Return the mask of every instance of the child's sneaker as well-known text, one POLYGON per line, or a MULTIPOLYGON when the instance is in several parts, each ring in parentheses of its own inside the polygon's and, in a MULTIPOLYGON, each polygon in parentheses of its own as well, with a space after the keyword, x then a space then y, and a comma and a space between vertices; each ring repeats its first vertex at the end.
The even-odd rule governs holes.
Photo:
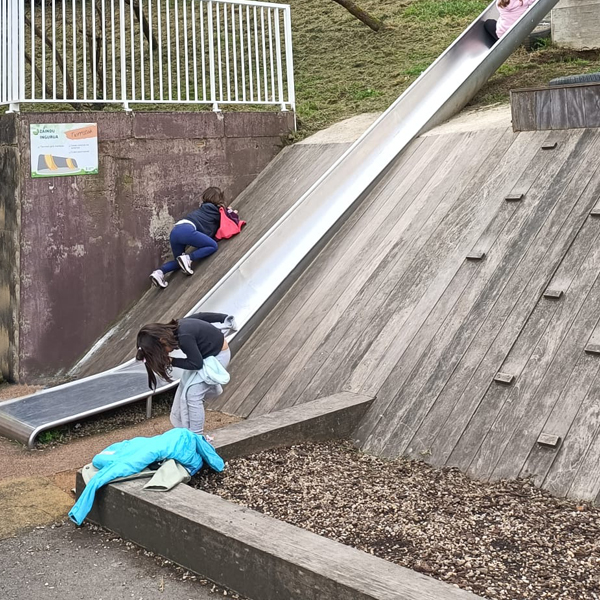
POLYGON ((152 272, 150 276, 151 282, 155 287, 165 288, 168 286, 168 282, 165 280, 164 273, 159 269, 152 272))
POLYGON ((193 275, 193 271, 191 267, 192 262, 190 256, 186 254, 182 254, 181 256, 177 257, 177 261, 182 271, 189 275, 193 275))

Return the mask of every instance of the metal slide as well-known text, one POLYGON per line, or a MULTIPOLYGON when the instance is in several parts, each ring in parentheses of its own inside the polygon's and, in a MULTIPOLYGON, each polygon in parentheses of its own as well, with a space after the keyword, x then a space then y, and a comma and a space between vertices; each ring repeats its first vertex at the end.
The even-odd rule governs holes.
MULTIPOLYGON (((498 17, 494 1, 460 36, 390 107, 305 194, 192 309, 189 314, 201 310, 234 314, 240 330, 232 348, 249 335, 253 327, 291 285, 295 274, 333 234, 339 225, 398 155, 415 137, 457 113, 473 96, 556 4, 559 0, 538 0, 516 25, 494 46, 483 28, 483 20, 498 17)), ((132 360, 118 367, 99 374, 0 404, 0 434, 25 443, 32 447, 38 434, 44 430, 149 397, 144 365, 132 360)), ((164 383, 157 391, 163 391, 177 384, 164 383)))

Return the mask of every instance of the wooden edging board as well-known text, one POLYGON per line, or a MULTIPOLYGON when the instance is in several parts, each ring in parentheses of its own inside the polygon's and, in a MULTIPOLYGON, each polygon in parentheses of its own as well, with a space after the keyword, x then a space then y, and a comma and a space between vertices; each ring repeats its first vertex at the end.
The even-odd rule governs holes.
MULTIPOLYGON (((168 493, 144 492, 144 481, 134 480, 106 486, 99 491, 89 519, 127 539, 180 565, 254 600, 474 600, 479 597, 455 587, 235 504, 187 485, 179 485, 168 493)), ((350 437, 373 399, 350 393, 342 393, 235 424, 218 431, 218 450, 224 457, 229 458, 278 446, 303 442, 350 437)), ((83 490, 83 482, 79 473, 77 481, 78 495, 83 490)))

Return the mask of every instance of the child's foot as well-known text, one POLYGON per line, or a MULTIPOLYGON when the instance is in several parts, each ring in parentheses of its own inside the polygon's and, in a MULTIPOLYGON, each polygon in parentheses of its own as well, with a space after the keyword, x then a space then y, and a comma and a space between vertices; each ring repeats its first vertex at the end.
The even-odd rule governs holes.
POLYGON ((168 286, 168 282, 165 280, 163 271, 159 269, 153 272, 150 276, 151 282, 155 287, 165 288, 168 286))
POLYGON ((189 275, 193 275, 193 271, 191 267, 192 262, 190 256, 186 254, 182 254, 181 256, 177 257, 177 261, 182 271, 189 275))

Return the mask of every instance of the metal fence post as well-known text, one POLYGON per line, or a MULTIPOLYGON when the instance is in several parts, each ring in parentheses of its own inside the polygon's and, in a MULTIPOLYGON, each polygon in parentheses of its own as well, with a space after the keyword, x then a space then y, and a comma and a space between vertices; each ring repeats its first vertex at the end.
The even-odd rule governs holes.
POLYGON ((8 63, 7 67, 10 71, 10 75, 7 79, 10 81, 9 92, 9 112, 19 112, 20 91, 21 54, 20 49, 25 40, 21 40, 21 27, 20 20, 24 20, 24 11, 22 11, 23 0, 8 0, 8 9, 7 22, 10 22, 10 28, 7 32, 7 37, 8 63))
POLYGON ((213 1, 209 1, 207 5, 208 17, 209 50, 209 60, 210 82, 210 96, 214 112, 215 111, 220 111, 216 99, 215 74, 214 40, 213 5, 213 1))
POLYGON ((130 109, 127 98, 127 80, 126 57, 126 41, 125 18, 125 4, 124 0, 119 0, 119 9, 120 13, 119 18, 119 28, 120 30, 119 35, 120 61, 121 83, 121 97, 123 105, 125 111, 130 111, 130 109))
POLYGON ((295 93, 294 78, 293 63, 292 40, 291 17, 291 10, 289 6, 284 9, 284 29, 285 43, 286 63, 287 77, 288 99, 292 111, 295 111, 295 93))

